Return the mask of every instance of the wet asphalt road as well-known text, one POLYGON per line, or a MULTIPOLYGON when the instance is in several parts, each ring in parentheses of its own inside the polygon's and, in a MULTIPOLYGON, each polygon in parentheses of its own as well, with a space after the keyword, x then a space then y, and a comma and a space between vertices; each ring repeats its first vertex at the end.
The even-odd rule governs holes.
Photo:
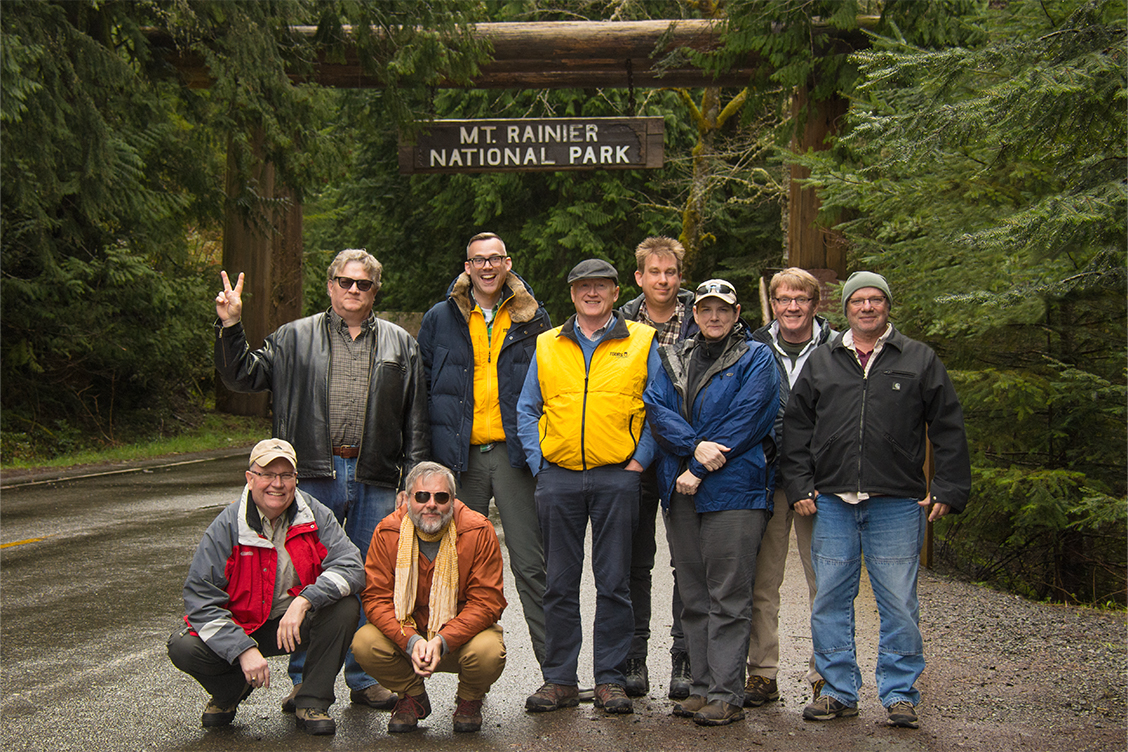
MULTIPOLYGON (((242 490, 246 449, 199 458, 149 464, 144 469, 55 480, 4 479, 0 491, 0 695, 0 733, 4 751, 31 750, 322 750, 409 749, 420 750, 590 750, 813 749, 839 746, 842 725, 803 723, 798 713, 810 697, 803 676, 810 647, 804 586, 799 566, 788 567, 781 617, 781 701, 749 712, 748 720, 723 728, 701 729, 688 720, 672 718, 667 694, 671 577, 663 527, 659 522, 650 654, 651 695, 636 699, 634 715, 609 717, 589 705, 548 714, 525 714, 524 698, 541 684, 516 595, 507 578, 506 595, 510 605, 503 617, 508 653, 508 666, 484 705, 485 725, 479 734, 454 734, 451 728, 455 677, 443 674, 427 683, 434 711, 417 733, 391 736, 385 730, 388 713, 349 705, 343 677, 337 680, 336 737, 310 737, 295 730, 293 717, 279 712, 279 703, 289 690, 284 658, 271 659, 274 682, 244 702, 231 728, 205 731, 198 720, 207 698, 197 683, 170 665, 164 643, 182 616, 181 586, 197 541, 212 518, 242 490)), ((881 749, 924 749, 923 739, 891 732, 881 740, 881 749)), ((859 634, 877 632, 865 600, 865 591, 858 603, 859 634)), ((580 658, 581 684, 591 685, 590 626, 580 658)), ((594 612, 594 587, 585 573, 583 618, 589 626, 594 612)), ((863 670, 872 678, 872 639, 859 640, 863 670)), ((861 699, 871 710, 878 705, 871 686, 861 699)))

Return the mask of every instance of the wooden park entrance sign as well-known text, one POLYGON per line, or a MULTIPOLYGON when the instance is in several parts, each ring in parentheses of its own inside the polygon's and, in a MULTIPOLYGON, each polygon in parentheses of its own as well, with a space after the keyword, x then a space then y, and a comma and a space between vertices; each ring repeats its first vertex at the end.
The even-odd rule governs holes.
MULTIPOLYGON (((743 87, 766 62, 753 54, 739 61, 717 76, 692 66, 686 58, 662 60, 677 47, 705 51, 719 48, 724 24, 707 20, 683 19, 628 22, 485 23, 474 26, 473 34, 492 48, 491 61, 480 66, 480 73, 470 82, 439 81, 436 88, 527 89, 582 88, 743 87)), ((577 170, 658 167, 662 162, 661 118, 613 118, 633 133, 618 129, 615 142, 595 118, 569 120, 564 132, 551 120, 530 121, 531 132, 514 121, 481 121, 447 132, 442 120, 431 124, 430 135, 421 135, 408 155, 401 144, 400 163, 412 172, 478 172, 497 169, 577 170)), ((274 167, 265 160, 254 169, 261 196, 285 199, 286 209, 263 221, 250 221, 229 205, 224 230, 224 264, 227 269, 245 269, 248 273, 244 298, 250 302, 244 324, 249 342, 256 347, 271 330, 301 314, 302 209, 283 185, 274 186, 274 167)), ((833 233, 812 224, 819 202, 815 190, 794 182, 806 176, 802 169, 793 165, 788 237, 791 264, 807 269, 824 269, 843 277, 846 259, 833 233)), ((332 55, 322 52, 309 73, 291 75, 292 80, 342 88, 366 88, 383 86, 360 59, 356 47, 347 43, 332 55)), ((181 51, 172 40, 151 34, 152 45, 177 70, 184 85, 195 88, 211 86, 212 78, 202 55, 181 51)), ((804 131, 797 136, 795 147, 821 149, 845 110, 845 100, 813 103, 804 131)), ((236 414, 267 414, 266 395, 220 392, 221 409, 236 414)), ((869 44, 860 34, 836 31, 825 25, 814 28, 815 35, 832 37, 827 48, 854 49, 869 44)), ((312 27, 293 27, 291 33, 312 38, 318 31, 312 27)), ((872 27, 877 19, 859 16, 859 27, 872 27)))
POLYGON ((402 174, 541 171, 660 168, 663 164, 664 142, 664 120, 660 117, 620 118, 598 117, 593 118, 516 119, 500 120, 439 120, 428 123, 413 142, 401 141, 399 148, 399 167, 402 174))

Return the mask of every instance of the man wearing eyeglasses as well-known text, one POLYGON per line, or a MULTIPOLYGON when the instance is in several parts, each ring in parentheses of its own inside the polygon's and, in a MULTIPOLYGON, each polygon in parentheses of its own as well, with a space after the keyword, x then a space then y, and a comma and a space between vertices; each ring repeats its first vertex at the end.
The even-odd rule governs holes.
MULTIPOLYGON (((619 308, 626 319, 646 324, 656 330, 655 340, 658 346, 672 346, 694 336, 699 331, 693 315, 694 292, 681 288, 684 248, 678 240, 669 237, 656 236, 647 238, 637 246, 635 280, 643 293, 619 308)), ((660 502, 655 462, 641 476, 639 525, 632 542, 631 581, 631 599, 634 615, 634 630, 625 672, 625 690, 629 696, 645 696, 650 689, 647 662, 650 632, 652 571, 656 554, 655 523, 660 502)), ((671 675, 668 692, 669 699, 684 699, 689 696, 692 678, 681 622, 682 603, 675 579, 672 597, 671 658, 671 675)))
POLYGON ((334 684, 356 625, 360 605, 354 596, 364 583, 361 557, 328 508, 296 488, 297 457, 291 444, 277 438, 258 442, 251 452, 245 487, 239 501, 226 507, 208 528, 195 553, 184 588, 185 627, 170 637, 167 650, 174 665, 194 677, 212 696, 202 716, 203 727, 220 727, 232 723, 239 705, 254 689, 270 687, 271 672, 266 657, 306 650, 305 680, 294 698, 297 728, 314 735, 335 734, 335 722, 326 712, 335 699, 334 684))
POLYGON ((506 656, 502 630, 498 622, 506 605, 503 593, 503 562, 497 537, 489 520, 455 498, 455 478, 449 469, 430 461, 417 464, 406 478, 404 500, 397 512, 381 521, 367 551, 362 601, 369 623, 357 631, 352 643, 353 653, 366 671, 400 696, 388 724, 389 733, 411 732, 432 712, 424 681, 438 671, 459 674, 453 721, 454 732, 477 732, 482 726, 481 701, 504 669, 506 656))
POLYGON ((518 404, 518 427, 527 462, 537 480, 535 496, 545 549, 546 577, 544 608, 546 623, 545 658, 541 665, 544 685, 526 700, 526 711, 547 712, 579 704, 577 668, 583 630, 579 608, 580 577, 583 567, 585 533, 590 519, 592 531, 592 569, 597 593, 593 631, 594 704, 609 713, 633 713, 633 703, 624 691, 624 670, 634 628, 629 586, 632 538, 638 523, 639 475, 651 462, 656 444, 646 425, 642 396, 649 371, 659 368, 653 328, 627 320, 613 309, 619 294, 617 270, 603 259, 586 259, 575 266, 567 276, 576 313, 561 326, 540 335, 518 404))
MULTIPOLYGON (((782 484, 777 474, 772 515, 763 536, 756 565, 756 579, 753 594, 752 629, 748 652, 747 677, 744 696, 744 707, 757 707, 778 698, 780 588, 783 581, 793 520, 800 559, 808 587, 809 601, 813 601, 816 590, 814 572, 810 559, 812 517, 795 516, 788 503, 782 484)), ((784 410, 790 395, 790 390, 814 350, 830 341, 836 334, 824 317, 816 315, 820 297, 819 281, 806 270, 793 267, 776 273, 768 285, 774 321, 752 333, 753 339, 769 346, 780 374, 780 399, 775 425, 776 447, 782 444, 784 410)), ((816 700, 824 683, 815 668, 813 651, 806 676, 816 700)))
MULTIPOLYGON (((233 287, 225 271, 222 276, 224 288, 216 298, 215 365, 226 387, 239 392, 272 391, 273 434, 294 444, 300 458, 297 470, 303 490, 330 507, 359 551, 366 551, 378 521, 394 510, 397 487, 404 472, 431 453, 423 364, 415 340, 400 327, 375 317, 373 306, 383 269, 378 261, 362 249, 340 251, 328 268, 329 310, 282 325, 256 350, 249 349, 241 323, 243 273, 233 287)), ((362 671, 350 655, 344 672, 352 703, 390 710, 397 698, 362 671)), ((292 712, 302 676, 302 653, 291 659, 290 674, 296 689, 283 703, 283 712, 292 712)))
POLYGON ((546 582, 540 529, 534 498, 535 483, 525 459, 517 429, 516 404, 536 346, 536 336, 551 328, 549 316, 527 283, 512 271, 512 261, 500 236, 486 231, 471 238, 467 245, 463 272, 450 284, 446 299, 433 306, 424 316, 418 339, 428 386, 433 458, 456 473, 460 501, 486 517, 493 497, 501 519, 512 572, 537 661, 543 661, 545 628, 542 598, 546 582))
POLYGON ((855 272, 843 283, 842 301, 850 329, 837 340, 813 352, 795 384, 785 411, 781 468, 787 497, 797 515, 814 517, 811 555, 818 585, 812 609, 811 626, 816 668, 825 682, 821 695, 805 708, 802 717, 815 722, 856 715, 861 676, 857 663, 854 635, 854 600, 858 592, 863 553, 881 621, 876 672, 877 689, 890 726, 918 728, 919 691, 914 686, 925 666, 918 620, 917 579, 926 523, 966 507, 971 485, 970 463, 961 407, 944 366, 930 347, 904 336, 888 322, 893 300, 885 278, 872 272, 855 272), (925 476, 926 441, 932 444, 935 473, 930 485, 925 476))

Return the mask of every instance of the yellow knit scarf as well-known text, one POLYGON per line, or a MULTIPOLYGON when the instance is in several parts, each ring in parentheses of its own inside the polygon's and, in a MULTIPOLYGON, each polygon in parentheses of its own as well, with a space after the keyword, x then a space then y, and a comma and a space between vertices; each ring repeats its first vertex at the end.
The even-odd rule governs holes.
POLYGON ((404 514, 401 524, 394 578, 394 610, 397 621, 401 624, 401 635, 406 624, 418 630, 412 615, 417 594, 419 553, 418 538, 428 542, 441 540, 438 553, 434 562, 434 570, 429 598, 429 619, 427 627, 427 639, 433 638, 443 626, 456 615, 458 579, 458 564, 456 546, 456 528, 453 517, 444 530, 430 535, 417 530, 408 514, 404 514))

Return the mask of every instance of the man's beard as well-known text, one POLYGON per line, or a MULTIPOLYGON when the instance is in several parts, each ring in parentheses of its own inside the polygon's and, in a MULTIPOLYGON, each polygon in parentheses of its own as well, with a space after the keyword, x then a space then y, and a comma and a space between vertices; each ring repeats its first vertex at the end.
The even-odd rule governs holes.
POLYGON ((453 504, 444 512, 440 513, 441 517, 438 521, 424 520, 423 515, 415 513, 409 506, 408 515, 416 529, 421 532, 428 535, 432 535, 444 529, 453 517, 453 504))

